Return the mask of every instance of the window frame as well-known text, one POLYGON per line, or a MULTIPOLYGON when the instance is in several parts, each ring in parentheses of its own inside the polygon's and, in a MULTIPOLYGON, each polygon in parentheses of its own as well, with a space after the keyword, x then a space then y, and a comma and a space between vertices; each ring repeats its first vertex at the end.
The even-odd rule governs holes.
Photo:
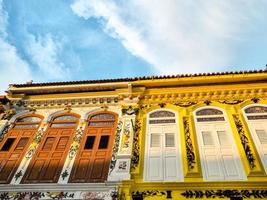
POLYGON ((194 125, 197 139, 197 143, 199 151, 201 164, 201 168, 203 173, 203 177, 205 181, 239 181, 246 180, 245 170, 241 158, 236 142, 234 138, 233 133, 230 122, 225 110, 219 107, 215 106, 202 106, 193 111, 194 125), (231 147, 233 151, 233 157, 237 160, 237 164, 239 165, 237 169, 240 173, 239 179, 232 179, 227 176, 227 170, 224 166, 222 158, 223 153, 217 150, 226 147, 231 147), (208 178, 208 168, 205 157, 204 148, 210 150, 218 151, 215 156, 217 157, 219 165, 218 167, 221 171, 219 172, 221 176, 217 178, 208 178), (202 133, 205 126, 207 127, 216 126, 221 128, 212 130, 208 128, 204 131, 209 131, 217 136, 213 135, 211 136, 214 141, 214 145, 204 145, 202 133), (222 112, 222 114, 214 115, 205 115, 197 116, 196 113, 201 110, 208 108, 215 109, 222 112), (220 140, 218 133, 221 131, 226 131, 226 134, 228 134, 229 145, 221 145, 220 140), (212 118, 219 117, 223 117, 225 120, 213 121, 198 121, 197 118, 206 118, 204 117, 212 118))
POLYGON ((255 104, 249 104, 242 108, 242 113, 249 131, 252 139, 255 145, 257 151, 259 155, 264 169, 267 174, 267 159, 265 159, 263 149, 261 142, 257 135, 256 130, 253 126, 256 126, 252 124, 265 124, 267 121, 267 119, 248 119, 248 116, 256 116, 267 115, 267 111, 266 113, 246 113, 245 110, 250 107, 259 106, 261 106, 267 108, 267 105, 263 104, 253 103, 255 104))
POLYGON ((174 110, 164 108, 160 108, 151 111, 146 114, 146 127, 144 147, 145 151, 144 162, 144 169, 143 178, 144 182, 182 182, 184 179, 183 169, 182 154, 180 132, 178 112, 174 110), (156 150, 160 150, 161 156, 160 156, 162 164, 162 168, 160 168, 162 175, 162 180, 153 180, 149 178, 149 151, 153 148, 156 150), (164 167, 165 163, 163 156, 164 152, 169 149, 170 150, 174 149, 176 157, 177 172, 178 170, 179 172, 175 180, 172 180, 165 178, 165 171, 164 167), (150 127, 158 127, 156 126, 169 127, 174 127, 174 133, 173 131, 175 141, 174 142, 174 147, 166 147, 166 134, 170 134, 170 132, 164 132, 158 133, 150 132, 150 127), (174 114, 174 117, 166 117, 150 118, 150 114, 151 114, 158 111, 168 111, 174 114), (158 147, 151 147, 151 135, 154 134, 159 134, 160 140, 160 146, 158 147), (157 124, 150 123, 150 119, 154 120, 171 119, 175 119, 175 123, 155 123, 157 124))

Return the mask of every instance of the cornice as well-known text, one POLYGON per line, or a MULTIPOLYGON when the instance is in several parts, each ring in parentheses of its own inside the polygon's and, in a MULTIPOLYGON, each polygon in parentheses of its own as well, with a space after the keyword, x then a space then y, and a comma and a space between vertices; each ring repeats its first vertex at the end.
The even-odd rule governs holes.
POLYGON ((102 97, 79 98, 71 98, 59 99, 39 100, 29 100, 15 99, 11 100, 12 104, 20 107, 31 108, 39 109, 44 108, 64 108, 69 106, 74 107, 87 107, 96 106, 113 105, 117 105, 119 101, 119 97, 117 96, 110 96, 106 97, 102 97))
POLYGON ((220 103, 227 104, 231 105, 240 103, 244 101, 244 100, 251 99, 255 103, 255 99, 262 98, 266 98, 267 94, 267 89, 242 89, 234 90, 236 89, 228 90, 230 89, 226 89, 224 90, 219 90, 200 92, 179 92, 175 93, 155 94, 143 94, 140 98, 141 100, 140 105, 144 104, 165 103, 169 103, 177 105, 183 107, 185 107, 193 105, 199 102, 210 101, 217 101, 220 103))

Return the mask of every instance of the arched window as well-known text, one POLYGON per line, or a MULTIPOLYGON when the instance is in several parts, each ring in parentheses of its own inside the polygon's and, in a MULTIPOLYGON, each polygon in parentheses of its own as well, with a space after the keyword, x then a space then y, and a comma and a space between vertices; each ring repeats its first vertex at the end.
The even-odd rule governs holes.
POLYGON ((79 117, 75 115, 67 114, 65 115, 60 115, 53 118, 51 125, 52 128, 69 128, 67 127, 71 128, 76 127, 77 123, 79 119, 79 117))
POLYGON ((205 180, 241 180, 245 179, 244 171, 232 133, 229 123, 226 116, 223 111, 215 107, 208 106, 208 107, 201 108, 195 111, 194 114, 195 123, 200 154, 203 173, 205 180))
POLYGON ((90 116, 88 125, 91 126, 113 126, 115 122, 115 118, 114 114, 108 113, 100 113, 90 116))
POLYGON ((7 134, 4 138, 2 142, 0 142, 0 183, 9 183, 14 175, 14 174, 18 167, 29 146, 32 141, 33 137, 37 130, 41 122, 43 117, 35 114, 31 114, 29 115, 23 116, 16 119, 13 127, 9 130, 7 134))
POLYGON ((112 150, 114 139, 115 132, 117 124, 117 114, 110 112, 104 111, 91 114, 88 118, 88 123, 83 136, 79 150, 77 153, 70 177, 69 182, 78 182, 82 183, 91 182, 103 182, 107 180, 109 165, 111 160, 112 150))
POLYGON ((18 118, 15 122, 14 128, 38 128, 38 125, 39 127, 41 120, 42 122, 42 118, 39 117, 41 116, 35 116, 31 115, 33 116, 27 116, 18 118))
POLYGON ((74 135, 80 117, 76 114, 70 113, 64 113, 53 117, 46 131, 45 132, 41 142, 38 147, 38 148, 31 161, 22 180, 25 183, 56 183, 59 177, 63 166, 74 135))
POLYGON ((267 172, 267 107, 266 105, 262 105, 256 104, 258 105, 250 105, 244 108, 243 111, 244 114, 253 139, 256 145, 257 151, 258 151, 264 167, 266 172, 267 172))
POLYGON ((182 181, 183 179, 180 142, 177 119, 178 121, 177 114, 172 111, 164 109, 160 109, 152 112, 148 114, 147 124, 145 154, 145 164, 144 177, 145 181, 182 181))

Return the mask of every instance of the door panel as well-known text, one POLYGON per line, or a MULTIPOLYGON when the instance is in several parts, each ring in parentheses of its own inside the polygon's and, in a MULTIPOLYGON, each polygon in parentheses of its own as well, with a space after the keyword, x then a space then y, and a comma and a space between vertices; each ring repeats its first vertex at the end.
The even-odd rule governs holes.
POLYGON ((177 181, 179 176, 178 173, 179 169, 178 160, 179 160, 178 155, 178 151, 176 131, 176 125, 149 125, 149 131, 147 143, 147 154, 148 158, 145 158, 148 160, 146 166, 146 170, 147 174, 146 179, 153 181, 177 181))
POLYGON ((149 158, 149 168, 147 168, 148 172, 148 178, 151 180, 162 180, 162 160, 159 156, 155 157, 151 156, 149 158))
POLYGON ((75 159, 74 165, 70 177, 69 182, 103 182, 107 179, 112 150, 113 143, 116 124, 110 127, 96 126, 89 126, 86 130, 80 146, 80 148, 75 159))
POLYGON ((34 135, 37 131, 37 129, 24 129, 12 128, 8 133, 5 138, 0 144, 0 183, 9 183, 14 175, 30 144, 34 135))
POLYGON ((23 183, 55 183, 57 182, 64 164, 75 130, 74 128, 49 128, 46 132, 44 137, 35 155, 30 163, 28 168, 23 179, 23 183))
POLYGON ((209 180, 238 180, 242 179, 243 175, 243 169, 242 164, 240 158, 236 154, 236 150, 233 138, 231 138, 230 132, 227 128, 228 125, 226 123, 210 124, 204 124, 198 125, 199 135, 200 136, 199 140, 203 166, 206 172, 206 178, 209 180))
POLYGON ((252 121, 249 121, 252 131, 251 130, 253 138, 256 144, 257 149, 259 153, 265 169, 266 172, 267 170, 267 120, 259 120, 255 121, 251 120, 252 121))

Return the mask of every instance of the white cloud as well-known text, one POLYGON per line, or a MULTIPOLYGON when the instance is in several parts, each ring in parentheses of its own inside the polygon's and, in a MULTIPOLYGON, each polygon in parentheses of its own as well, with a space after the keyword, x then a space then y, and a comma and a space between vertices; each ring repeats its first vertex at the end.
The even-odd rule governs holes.
POLYGON ((254 21, 263 21, 266 17, 264 10, 267 8, 267 2, 262 0, 249 1, 245 0, 229 1, 231 0, 220 1, 190 0, 186 1, 182 0, 168 0, 164 1, 158 0, 130 0, 125 3, 112 0, 76 0, 71 6, 74 13, 80 17, 87 19, 94 17, 98 19, 103 23, 104 29, 110 36, 121 41, 125 48, 134 55, 142 58, 153 65, 160 73, 180 73, 208 71, 221 71, 223 67, 231 65, 232 61, 236 55, 234 51, 234 45, 236 41, 247 40, 246 33, 254 29, 254 21))
POLYGON ((0 94, 4 94, 4 91, 8 89, 8 84, 13 83, 19 83, 28 81, 32 79, 31 73, 30 70, 28 63, 21 59, 17 52, 16 48, 14 46, 10 45, 6 39, 7 36, 6 27, 8 23, 8 15, 5 11, 3 7, 3 2, 4 1, 0 0, 0 81, 0 94))
POLYGON ((38 67, 40 71, 41 76, 40 79, 44 81, 44 80, 59 79, 64 79, 69 78, 70 74, 69 75, 69 70, 64 64, 64 63, 59 60, 58 55, 58 54, 61 50, 61 43, 54 40, 50 34, 45 35, 44 37, 40 36, 36 36, 29 34, 28 37, 29 38, 25 45, 27 49, 27 51, 31 57, 31 59, 38 67))

